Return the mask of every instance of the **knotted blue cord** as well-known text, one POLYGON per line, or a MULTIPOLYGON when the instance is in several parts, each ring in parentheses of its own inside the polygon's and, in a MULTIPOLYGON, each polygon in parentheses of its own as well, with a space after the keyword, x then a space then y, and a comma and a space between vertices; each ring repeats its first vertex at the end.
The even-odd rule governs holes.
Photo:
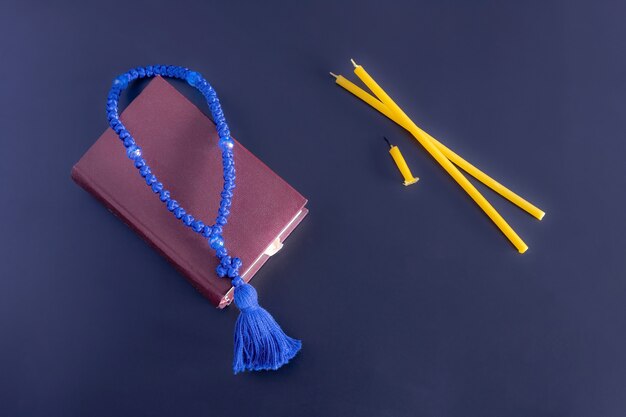
POLYGON ((216 272, 219 277, 229 277, 235 289, 234 299, 241 312, 236 324, 235 333, 235 352, 233 362, 233 368, 235 373, 247 370, 263 370, 276 369, 285 364, 298 353, 301 347, 301 342, 286 335, 268 312, 258 305, 256 291, 239 276, 239 271, 242 265, 241 259, 229 256, 222 233, 229 217, 235 183, 234 144, 216 92, 200 73, 178 66, 155 65, 134 68, 115 78, 107 98, 107 117, 111 128, 116 132, 126 148, 127 156, 131 159, 146 183, 165 205, 168 210, 187 227, 205 237, 219 260, 216 272), (142 150, 119 118, 118 105, 120 94, 133 80, 156 76, 184 79, 203 94, 209 106, 219 137, 218 143, 222 153, 223 173, 224 182, 217 216, 214 225, 208 225, 188 212, 176 201, 152 171, 143 157, 142 150))

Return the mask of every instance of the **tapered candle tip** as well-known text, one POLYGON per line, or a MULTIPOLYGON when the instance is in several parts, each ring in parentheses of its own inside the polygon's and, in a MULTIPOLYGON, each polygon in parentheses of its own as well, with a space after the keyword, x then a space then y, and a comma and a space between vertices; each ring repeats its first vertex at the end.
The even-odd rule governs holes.
POLYGON ((338 75, 333 73, 334 72, 329 72, 329 74, 335 78, 338 78, 338 75))
POLYGON ((353 60, 355 59, 350 59, 351 63, 353 64, 354 68, 357 68, 359 65, 353 60))

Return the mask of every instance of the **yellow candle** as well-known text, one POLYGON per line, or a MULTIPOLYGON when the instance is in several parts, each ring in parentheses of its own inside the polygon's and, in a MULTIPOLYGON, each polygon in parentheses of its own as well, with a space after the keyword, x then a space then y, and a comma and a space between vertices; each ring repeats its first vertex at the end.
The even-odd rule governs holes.
MULTIPOLYGON (((544 217, 545 212, 523 198, 495 180, 467 161, 423 130, 416 126, 424 136, 431 140, 440 151, 452 162, 497 193, 533 216, 540 220, 544 217)), ((409 127, 402 123, 399 118, 380 101, 344 77, 331 73, 335 78, 337 84, 353 94, 374 108, 387 117, 409 131, 409 127)))
POLYGON ((397 116, 399 121, 408 128, 409 131, 429 153, 467 193, 487 215, 518 250, 521 253, 527 252, 528 247, 524 242, 493 207, 467 179, 457 168, 421 131, 408 117, 399 107, 361 66, 352 61, 355 68, 354 72, 374 94, 385 105, 397 116))
POLYGON ((407 186, 416 183, 419 179, 418 177, 414 177, 411 172, 405 160, 398 147, 390 143, 385 136, 385 140, 390 146, 389 152, 397 166, 404 178, 403 185, 407 186))

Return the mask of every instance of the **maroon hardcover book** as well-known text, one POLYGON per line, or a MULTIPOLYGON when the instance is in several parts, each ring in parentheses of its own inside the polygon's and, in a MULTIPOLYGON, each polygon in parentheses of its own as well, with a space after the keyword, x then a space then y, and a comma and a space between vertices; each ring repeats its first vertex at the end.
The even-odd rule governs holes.
MULTIPOLYGON (((176 200, 192 214, 207 224, 214 224, 223 183, 221 153, 217 144, 218 138, 213 122, 164 79, 155 77, 121 115, 122 120, 143 150, 143 155, 155 174, 176 200)), ((205 238, 191 230, 173 216, 145 182, 126 155, 125 149, 114 131, 109 127, 72 169, 72 178, 82 187, 92 194, 165 257, 212 303, 221 308, 232 301, 232 288, 228 279, 217 277, 215 270, 218 261, 205 238)), ((307 214, 306 199, 240 144, 236 141, 235 156, 237 179, 229 220, 223 234, 230 253, 241 258, 243 262, 243 279, 248 282, 268 258, 281 248, 284 240, 307 214)))

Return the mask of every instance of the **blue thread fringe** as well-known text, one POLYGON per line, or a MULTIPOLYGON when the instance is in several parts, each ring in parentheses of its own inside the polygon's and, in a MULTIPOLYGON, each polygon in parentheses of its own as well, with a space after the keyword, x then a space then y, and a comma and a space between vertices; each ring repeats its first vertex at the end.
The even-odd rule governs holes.
POLYGON ((271 315, 258 304, 256 290, 250 285, 238 280, 232 280, 240 284, 235 286, 234 300, 241 312, 236 323, 234 335, 234 349, 233 370, 235 374, 245 371, 274 370, 289 362, 301 349, 301 341, 287 336, 271 315))

